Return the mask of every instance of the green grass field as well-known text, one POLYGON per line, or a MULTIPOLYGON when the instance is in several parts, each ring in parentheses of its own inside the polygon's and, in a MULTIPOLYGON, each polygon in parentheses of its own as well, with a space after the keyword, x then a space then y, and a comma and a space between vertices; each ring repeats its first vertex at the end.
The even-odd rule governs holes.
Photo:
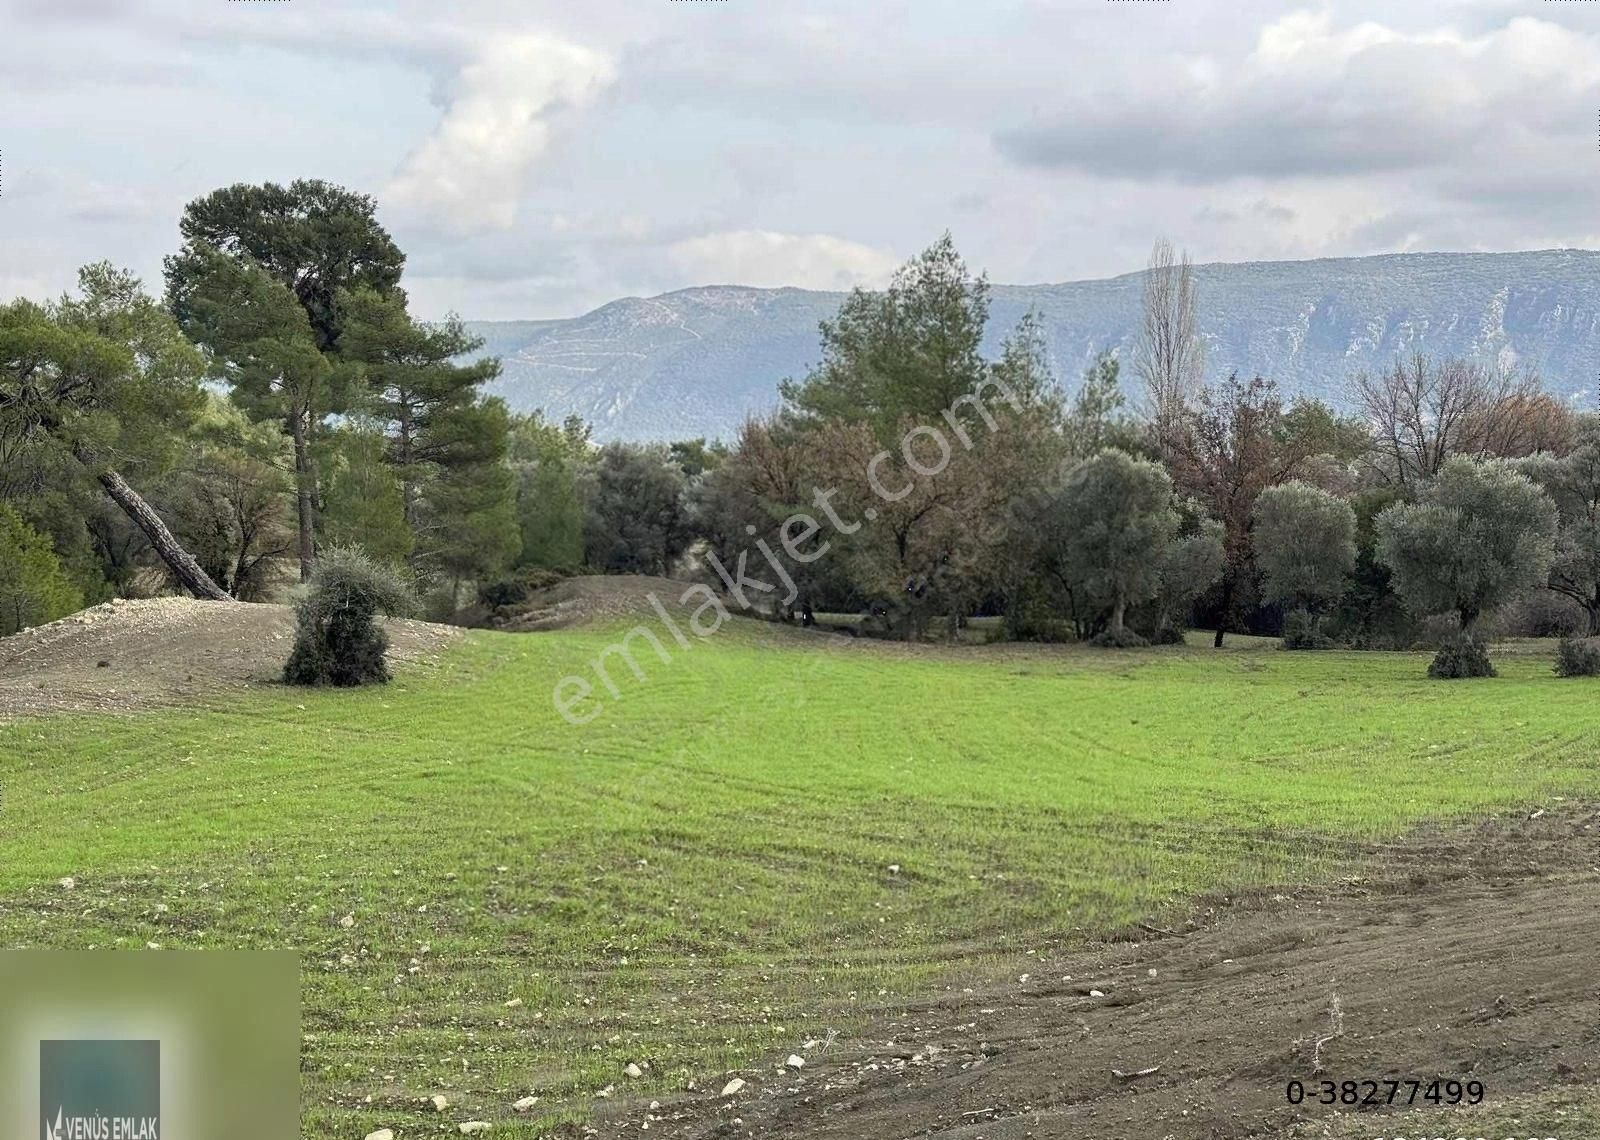
POLYGON ((1318 878, 1346 869, 1339 841, 1395 835, 1420 823, 1600 789, 1600 703, 1591 684, 1556 679, 1544 658, 1508 657, 1497 681, 1430 683, 1422 654, 1283 654, 1256 644, 1220 653, 1193 647, 1129 653, 1005 646, 948 650, 853 643, 739 622, 663 665, 645 650, 645 684, 616 669, 623 696, 579 728, 552 710, 553 681, 588 665, 617 631, 468 635, 435 667, 411 669, 387 688, 345 693, 272 688, 214 699, 211 707, 111 717, 53 716, 0 727, 0 944, 11 946, 295 947, 303 952, 306 1135, 347 1136, 423 1120, 422 1097, 446 1094, 452 1119, 493 1119, 499 1135, 536 1135, 583 1112, 606 1085, 660 1087, 779 1052, 915 994, 997 971, 1011 955, 1057 947, 1167 910, 1208 891, 1318 878), (529 1093, 542 1099, 529 1117, 512 1117, 508 1102, 529 1093), (621 1076, 630 1060, 650 1066, 643 1082, 621 1076))

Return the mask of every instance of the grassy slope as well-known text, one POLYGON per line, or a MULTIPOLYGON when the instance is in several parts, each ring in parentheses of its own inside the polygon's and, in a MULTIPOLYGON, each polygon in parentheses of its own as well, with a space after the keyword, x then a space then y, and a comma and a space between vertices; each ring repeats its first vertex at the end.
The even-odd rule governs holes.
POLYGON ((1600 706, 1588 684, 1556 680, 1543 660, 1510 660, 1496 682, 1429 683, 1421 656, 1167 650, 1124 654, 1006 648, 948 653, 851 646, 739 624, 634 683, 589 726, 572 727, 551 710, 553 679, 580 671, 613 636, 595 629, 540 635, 473 635, 437 668, 372 692, 255 692, 214 709, 154 712, 121 719, 58 716, 0 728, 0 945, 295 946, 304 952, 308 1134, 336 1136, 419 1122, 419 1097, 444 1092, 451 1120, 508 1118, 508 1101, 531 1091, 554 1113, 495 1133, 532 1134, 582 1106, 631 1060, 650 1063, 649 1086, 764 1057, 925 986, 951 984, 997 959, 1123 924, 1209 889, 1321 876, 1336 871, 1339 847, 1320 838, 1391 834, 1420 820, 1596 790, 1600 706))

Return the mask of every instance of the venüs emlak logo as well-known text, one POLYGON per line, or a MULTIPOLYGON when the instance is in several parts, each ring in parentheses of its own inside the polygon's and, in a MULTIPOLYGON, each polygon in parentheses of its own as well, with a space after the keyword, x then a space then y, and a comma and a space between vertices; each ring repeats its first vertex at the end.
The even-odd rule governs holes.
POLYGON ((60 1040, 40 1042, 40 1102, 44 1140, 160 1140, 160 1042, 151 1040, 60 1040))

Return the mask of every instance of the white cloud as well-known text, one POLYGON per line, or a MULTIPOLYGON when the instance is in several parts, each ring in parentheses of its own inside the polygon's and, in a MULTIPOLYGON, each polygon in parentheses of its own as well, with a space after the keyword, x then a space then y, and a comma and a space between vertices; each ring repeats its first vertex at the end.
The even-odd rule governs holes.
POLYGON ((673 265, 695 283, 733 283, 763 287, 791 286, 839 291, 857 286, 881 287, 900 263, 891 251, 824 234, 802 235, 755 230, 714 233, 673 243, 666 250, 673 265))
POLYGON ((609 57, 584 47, 540 35, 521 35, 489 43, 476 59, 464 66, 450 87, 447 109, 435 130, 406 160, 385 193, 386 199, 401 209, 419 212, 454 230, 507 229, 514 225, 529 173, 549 145, 554 124, 561 111, 589 106, 617 75, 609 57))
POLYGON ((1445 168, 1490 157, 1522 132, 1533 132, 1560 146, 1570 143, 1572 108, 1562 101, 1600 95, 1600 36, 1523 16, 1481 35, 1467 36, 1447 26, 1408 31, 1366 20, 1341 27, 1331 12, 1295 11, 1261 27, 1248 52, 1224 52, 1127 89, 1114 87, 1074 96, 1070 106, 997 134, 1000 151, 1023 165, 1080 171, 1097 176, 1168 179, 1191 184, 1220 183, 1242 178, 1334 177, 1445 168))

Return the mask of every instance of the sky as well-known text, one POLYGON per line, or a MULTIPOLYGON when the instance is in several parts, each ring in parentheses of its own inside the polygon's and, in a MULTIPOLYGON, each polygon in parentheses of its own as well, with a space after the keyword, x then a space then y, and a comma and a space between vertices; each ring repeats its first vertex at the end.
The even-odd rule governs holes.
POLYGON ((506 319, 574 316, 613 299, 708 284, 841 288, 882 285, 894 268, 949 229, 969 263, 1004 284, 1078 280, 1138 270, 1161 235, 1203 262, 1324 257, 1403 251, 1600 247, 1600 5, 1540 0, 1336 0, 1318 4, 1253 0, 558 0, 0 0, 0 297, 55 295, 71 286, 77 265, 106 258, 136 271, 156 290, 184 203, 224 184, 317 177, 369 193, 408 258, 405 284, 418 316, 506 319))

